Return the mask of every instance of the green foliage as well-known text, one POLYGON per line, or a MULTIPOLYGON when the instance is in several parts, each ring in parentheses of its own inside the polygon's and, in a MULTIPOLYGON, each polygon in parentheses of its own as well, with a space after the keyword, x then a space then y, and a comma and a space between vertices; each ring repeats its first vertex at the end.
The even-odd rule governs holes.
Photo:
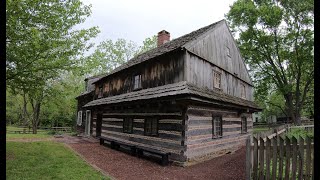
POLYGON ((308 131, 303 128, 291 128, 289 132, 285 135, 287 136, 291 139, 293 137, 297 138, 298 139, 301 135, 301 137, 306 138, 308 135, 312 140, 314 137, 314 131, 312 130, 313 131, 308 131))
POLYGON ((79 30, 71 30, 76 25, 83 22, 91 14, 90 6, 83 5, 81 1, 77 0, 56 1, 44 0, 16 1, 10 0, 6 2, 6 78, 7 86, 15 90, 19 90, 30 91, 36 89, 42 89, 46 84, 47 80, 59 76, 60 70, 68 69, 78 66, 79 57, 93 45, 86 43, 89 39, 96 36, 98 32, 97 27, 79 30))
MULTIPOLYGON (((22 95, 25 98, 23 104, 29 107, 24 109, 24 113, 20 113, 23 119, 29 119, 29 123, 31 123, 35 133, 39 120, 42 105, 51 98, 52 99, 56 93, 54 88, 55 84, 64 73, 71 70, 77 71, 79 67, 83 64, 83 54, 93 45, 87 43, 91 38, 96 36, 99 31, 96 26, 88 29, 74 30, 74 26, 83 22, 91 13, 90 6, 86 6, 79 0, 54 1, 46 0, 15 1, 9 0, 6 4, 6 84, 11 93, 16 96, 22 95), (32 112, 28 109, 30 106, 32 112)), ((13 112, 10 112, 8 117, 12 119, 13 112)))
POLYGON ((154 35, 154 36, 147 38, 143 41, 143 46, 140 46, 140 47, 137 53, 135 54, 137 55, 141 54, 152 49, 156 48, 157 46, 157 35, 154 35))
POLYGON ((54 142, 30 142, 26 143, 20 142, 6 142, 6 155, 8 159, 6 161, 6 179, 110 179, 104 176, 96 170, 91 167, 84 161, 69 149, 64 146, 63 144, 54 142))
POLYGON ((137 46, 134 42, 130 41, 127 42, 125 39, 118 39, 118 40, 114 42, 111 40, 106 40, 100 43, 95 51, 91 56, 87 58, 86 65, 85 64, 86 68, 88 74, 98 74, 107 73, 131 59, 137 50, 137 46))
POLYGON ((136 56, 156 47, 157 45, 157 36, 154 36, 147 38, 143 41, 143 45, 139 47, 134 42, 123 39, 119 39, 114 42, 111 40, 106 40, 100 43, 94 53, 87 58, 86 59, 85 68, 84 72, 90 75, 95 75, 100 74, 107 73, 111 71, 117 67, 123 64, 135 56, 136 56))
MULTIPOLYGON (((285 109, 290 117, 299 124, 301 112, 306 102, 307 97, 312 96, 311 89, 314 71, 313 65, 314 61, 314 2, 310 0, 303 1, 293 0, 289 1, 269 0, 238 0, 232 5, 230 10, 226 16, 233 31, 239 33, 238 41, 242 56, 250 67, 250 73, 254 76, 255 94, 255 98, 261 102, 266 103, 266 97, 270 95, 270 91, 278 91, 285 101, 285 109)), ((275 101, 280 101, 280 97, 279 99, 275 101)))

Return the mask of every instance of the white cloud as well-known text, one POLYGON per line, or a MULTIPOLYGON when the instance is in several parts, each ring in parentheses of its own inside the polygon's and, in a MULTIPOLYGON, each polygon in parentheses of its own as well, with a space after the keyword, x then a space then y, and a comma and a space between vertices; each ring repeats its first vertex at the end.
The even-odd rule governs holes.
POLYGON ((141 45, 143 40, 146 38, 156 34, 162 30, 167 30, 171 35, 171 39, 176 38, 188 33, 220 20, 223 19, 225 14, 229 11, 229 7, 235 0, 188 0, 162 0, 158 1, 142 0, 94 0, 81 0, 86 4, 92 4, 92 15, 82 24, 77 26, 77 28, 86 28, 98 25, 101 32, 93 42, 98 43, 106 39, 110 39, 115 40, 119 38, 123 38, 127 40, 131 40, 141 45))

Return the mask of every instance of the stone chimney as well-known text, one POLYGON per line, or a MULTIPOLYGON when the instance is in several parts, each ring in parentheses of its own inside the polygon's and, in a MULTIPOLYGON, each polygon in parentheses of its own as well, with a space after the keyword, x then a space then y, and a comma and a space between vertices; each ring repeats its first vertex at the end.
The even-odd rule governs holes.
POLYGON ((159 32, 158 35, 158 40, 157 45, 158 47, 163 44, 169 41, 170 41, 170 33, 164 30, 163 30, 159 32))

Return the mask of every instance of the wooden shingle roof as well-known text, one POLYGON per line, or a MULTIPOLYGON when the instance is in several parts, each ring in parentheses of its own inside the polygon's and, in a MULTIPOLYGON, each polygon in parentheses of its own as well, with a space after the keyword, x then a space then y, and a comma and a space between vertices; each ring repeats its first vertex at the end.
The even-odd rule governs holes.
POLYGON ((131 59, 124 64, 116 68, 109 73, 101 77, 100 78, 100 79, 95 82, 94 83, 98 82, 108 76, 115 73, 128 68, 135 65, 143 62, 156 57, 162 55, 166 53, 171 52, 180 48, 187 43, 195 39, 204 33, 213 28, 219 23, 224 21, 225 20, 220 20, 222 21, 219 21, 204 27, 185 35, 178 38, 172 40, 166 43, 165 43, 158 47, 150 50, 135 57, 131 59))
POLYGON ((190 84, 183 80, 182 82, 171 84, 166 85, 153 88, 145 89, 115 96, 108 97, 100 99, 94 100, 83 106, 85 107, 89 107, 101 105, 121 103, 124 102, 129 102, 139 100, 143 100, 163 97, 167 96, 184 95, 190 95, 204 97, 210 100, 226 103, 228 103, 245 107, 252 109, 258 110, 262 109, 253 102, 236 97, 229 95, 217 90, 212 90, 205 88, 200 88, 194 85, 190 84))

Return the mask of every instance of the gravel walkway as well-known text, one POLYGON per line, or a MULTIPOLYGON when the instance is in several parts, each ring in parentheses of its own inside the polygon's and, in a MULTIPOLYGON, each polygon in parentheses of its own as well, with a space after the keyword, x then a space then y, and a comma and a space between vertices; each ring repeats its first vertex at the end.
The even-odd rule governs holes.
POLYGON ((131 179, 129 180, 156 179, 195 179, 199 180, 204 179, 224 180, 231 179, 245 179, 245 147, 244 147, 232 154, 228 154, 208 161, 184 168, 170 165, 165 167, 162 166, 153 161, 138 158, 125 153, 117 151, 105 146, 101 146, 97 140, 84 138, 70 137, 62 137, 60 142, 64 142, 75 151, 90 164, 94 166, 115 178, 120 180, 131 179))

